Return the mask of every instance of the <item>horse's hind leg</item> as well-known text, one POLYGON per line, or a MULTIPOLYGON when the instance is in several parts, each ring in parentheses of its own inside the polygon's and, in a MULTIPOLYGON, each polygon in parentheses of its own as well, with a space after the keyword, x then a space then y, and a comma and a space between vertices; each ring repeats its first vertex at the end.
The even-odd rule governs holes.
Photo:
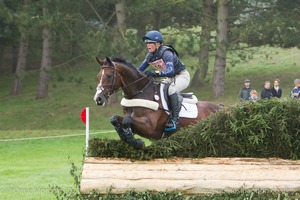
POLYGON ((132 120, 130 117, 125 117, 123 120, 123 117, 115 115, 116 116, 111 117, 111 122, 119 136, 123 141, 128 143, 132 145, 134 148, 139 149, 143 148, 144 146, 144 142, 140 139, 135 139, 131 127, 130 127, 132 120))

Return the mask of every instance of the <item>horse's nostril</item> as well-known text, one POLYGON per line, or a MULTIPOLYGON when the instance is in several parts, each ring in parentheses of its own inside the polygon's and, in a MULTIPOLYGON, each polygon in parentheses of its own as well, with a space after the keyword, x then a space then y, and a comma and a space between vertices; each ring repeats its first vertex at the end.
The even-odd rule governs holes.
POLYGON ((99 96, 96 100, 97 105, 102 105, 103 103, 101 96, 100 98, 99 96))

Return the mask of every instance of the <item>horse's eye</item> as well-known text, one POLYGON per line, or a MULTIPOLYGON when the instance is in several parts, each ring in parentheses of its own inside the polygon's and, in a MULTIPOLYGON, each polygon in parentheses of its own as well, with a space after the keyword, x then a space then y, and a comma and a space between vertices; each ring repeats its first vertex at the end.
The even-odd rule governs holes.
POLYGON ((107 79, 111 79, 112 77, 112 75, 111 74, 107 74, 107 79))

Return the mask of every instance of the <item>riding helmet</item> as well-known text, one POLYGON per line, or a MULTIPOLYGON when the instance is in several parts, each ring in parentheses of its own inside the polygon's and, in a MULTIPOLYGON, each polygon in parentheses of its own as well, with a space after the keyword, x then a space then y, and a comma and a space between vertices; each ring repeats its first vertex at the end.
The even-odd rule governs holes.
POLYGON ((158 42, 162 43, 163 42, 163 38, 162 34, 159 31, 153 30, 151 31, 150 31, 143 37, 143 41, 146 43, 153 43, 158 42))

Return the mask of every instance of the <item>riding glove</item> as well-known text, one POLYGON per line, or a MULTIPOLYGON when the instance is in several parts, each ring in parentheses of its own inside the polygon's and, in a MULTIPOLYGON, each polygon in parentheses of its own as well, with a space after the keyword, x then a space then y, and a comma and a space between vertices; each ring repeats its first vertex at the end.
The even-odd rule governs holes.
POLYGON ((144 72, 146 73, 145 74, 148 76, 152 77, 156 77, 159 75, 153 71, 149 70, 144 72))

